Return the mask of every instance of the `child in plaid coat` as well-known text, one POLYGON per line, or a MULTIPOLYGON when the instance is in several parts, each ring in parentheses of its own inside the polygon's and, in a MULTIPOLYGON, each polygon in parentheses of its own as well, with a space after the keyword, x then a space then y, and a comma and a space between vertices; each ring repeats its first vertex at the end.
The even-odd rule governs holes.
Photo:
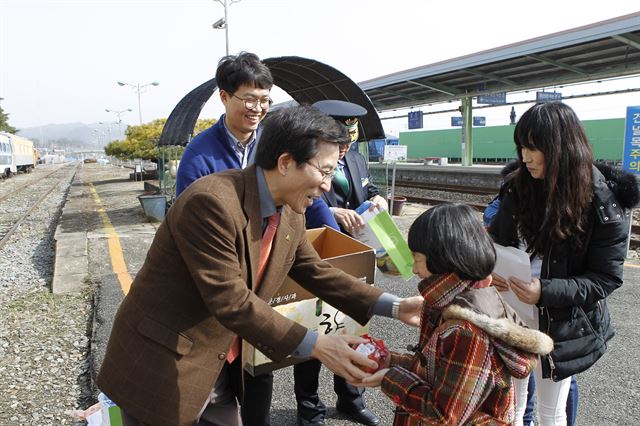
POLYGON ((537 356, 549 353, 553 347, 551 339, 540 331, 528 329, 491 284, 491 273, 495 264, 495 249, 478 216, 470 207, 460 204, 443 204, 426 211, 412 224, 407 241, 414 255, 414 273, 423 280, 417 286, 424 299, 419 342, 412 353, 393 353, 384 361, 385 367, 358 385, 381 386, 382 390, 397 405, 393 426, 434 425, 508 425, 514 422, 514 394, 511 377, 526 378, 536 365, 537 356))

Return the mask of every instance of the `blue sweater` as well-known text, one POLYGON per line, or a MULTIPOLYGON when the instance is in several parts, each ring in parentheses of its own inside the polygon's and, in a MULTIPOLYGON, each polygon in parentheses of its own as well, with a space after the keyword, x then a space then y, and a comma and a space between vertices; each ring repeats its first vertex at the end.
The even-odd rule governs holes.
MULTIPOLYGON (((199 178, 217 172, 223 171, 229 169, 241 169, 241 164, 239 158, 233 149, 224 125, 224 115, 222 115, 218 121, 211 127, 197 135, 187 146, 184 152, 179 165, 176 184, 176 196, 178 196, 193 182, 199 178)), ((261 125, 257 130, 256 138, 259 138, 262 131, 261 125)))

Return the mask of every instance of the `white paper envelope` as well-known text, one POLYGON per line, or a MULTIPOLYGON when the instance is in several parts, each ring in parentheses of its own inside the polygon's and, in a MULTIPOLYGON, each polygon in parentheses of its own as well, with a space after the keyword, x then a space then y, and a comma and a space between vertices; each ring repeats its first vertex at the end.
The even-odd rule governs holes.
MULTIPOLYGON (((527 283, 531 283, 531 269, 529 256, 525 251, 512 247, 506 247, 498 244, 494 244, 496 251, 496 264, 493 272, 498 275, 504 278, 505 280, 512 276, 517 278, 527 283)), ((510 288, 507 292, 499 292, 503 298, 518 314, 529 327, 537 328, 536 308, 533 306, 520 301, 510 288)))

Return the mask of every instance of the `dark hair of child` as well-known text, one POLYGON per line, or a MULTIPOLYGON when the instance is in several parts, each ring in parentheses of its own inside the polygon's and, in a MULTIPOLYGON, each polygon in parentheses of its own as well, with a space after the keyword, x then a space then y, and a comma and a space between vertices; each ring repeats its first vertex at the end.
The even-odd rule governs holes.
POLYGON ((425 255, 427 269, 433 274, 456 273, 460 279, 476 281, 486 278, 494 270, 496 256, 493 244, 481 221, 479 214, 467 205, 456 203, 446 203, 434 207, 421 214, 410 227, 408 238, 408 245, 411 250, 425 255))

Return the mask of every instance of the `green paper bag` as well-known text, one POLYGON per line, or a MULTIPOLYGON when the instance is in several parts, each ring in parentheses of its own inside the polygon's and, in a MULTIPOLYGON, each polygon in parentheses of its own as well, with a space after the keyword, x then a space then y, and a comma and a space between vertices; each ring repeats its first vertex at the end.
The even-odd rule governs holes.
POLYGON ((102 417, 102 426, 123 426, 123 422, 121 413, 120 408, 103 393, 100 393, 98 397, 99 402, 101 407, 102 417))
POLYGON ((356 212, 362 216, 365 222, 365 226, 353 236, 358 240, 372 247, 376 252, 376 262, 379 269, 384 273, 395 275, 399 275, 408 280, 413 276, 412 268, 413 266, 413 256, 404 238, 386 210, 377 209, 369 210, 369 207, 373 204, 369 201, 365 201, 362 205, 357 208, 356 212))

